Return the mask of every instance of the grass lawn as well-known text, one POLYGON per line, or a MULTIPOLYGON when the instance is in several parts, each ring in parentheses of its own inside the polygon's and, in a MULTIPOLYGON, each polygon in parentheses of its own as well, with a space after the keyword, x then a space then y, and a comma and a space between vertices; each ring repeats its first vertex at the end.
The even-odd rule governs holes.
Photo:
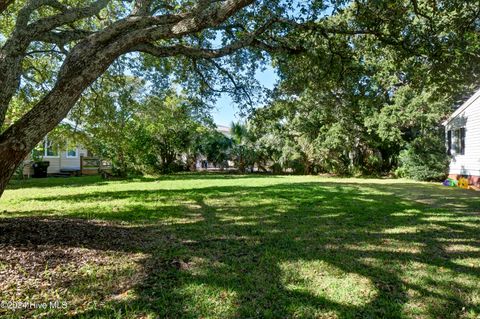
POLYGON ((450 188, 435 184, 411 182, 402 180, 350 179, 296 176, 269 176, 193 175, 123 181, 103 181, 97 177, 33 180, 13 183, 0 200, 0 301, 61 302, 58 308, 11 310, 1 306, 0 315, 9 318, 35 317, 50 318, 69 316, 77 318, 329 318, 478 318, 480 314, 480 193, 450 188))

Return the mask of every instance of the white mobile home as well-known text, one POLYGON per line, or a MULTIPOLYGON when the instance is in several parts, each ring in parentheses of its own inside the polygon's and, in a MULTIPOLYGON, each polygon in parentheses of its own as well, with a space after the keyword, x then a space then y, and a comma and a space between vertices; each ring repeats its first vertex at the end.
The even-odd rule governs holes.
POLYGON ((449 172, 449 177, 456 179, 460 177, 465 177, 469 179, 470 183, 480 187, 480 90, 479 90, 471 97, 452 114, 444 123, 446 134, 446 143, 448 152, 451 157, 449 172))

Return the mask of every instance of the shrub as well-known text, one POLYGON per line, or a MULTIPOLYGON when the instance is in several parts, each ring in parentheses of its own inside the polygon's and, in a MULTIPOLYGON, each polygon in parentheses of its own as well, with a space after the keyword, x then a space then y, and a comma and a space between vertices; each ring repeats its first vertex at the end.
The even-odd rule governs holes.
POLYGON ((14 179, 21 180, 24 178, 23 173, 24 168, 24 164, 22 162, 16 169, 12 178, 14 179))
POLYGON ((448 173, 448 168, 449 160, 446 154, 445 144, 443 135, 437 134, 430 134, 418 137, 407 145, 406 149, 401 152, 399 156, 399 166, 396 171, 396 175, 400 177, 405 177, 423 181, 439 181, 445 179, 448 173))
POLYGON ((283 172, 283 168, 281 164, 279 163, 275 163, 271 165, 270 168, 274 174, 281 174, 283 172))

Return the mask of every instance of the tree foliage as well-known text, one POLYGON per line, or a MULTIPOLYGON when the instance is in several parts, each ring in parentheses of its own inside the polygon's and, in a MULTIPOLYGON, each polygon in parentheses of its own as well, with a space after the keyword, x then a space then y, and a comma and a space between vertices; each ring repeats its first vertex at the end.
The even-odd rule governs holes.
POLYGON ((397 176, 426 181, 439 181, 444 179, 448 173, 448 161, 445 155, 446 152, 443 134, 434 134, 430 133, 419 137, 415 139, 407 145, 405 149, 400 152, 399 157, 399 166, 396 172, 397 176))
POLYGON ((199 155, 203 155, 207 161, 212 163, 216 167, 224 168, 228 167, 228 160, 230 160, 231 151, 232 145, 232 140, 226 136, 222 133, 215 130, 205 130, 198 141, 197 151, 199 155))
POLYGON ((275 62, 281 73, 282 81, 268 107, 252 113, 252 119, 262 133, 276 136, 284 142, 275 147, 283 160, 279 164, 286 168, 307 173, 322 172, 341 174, 384 174, 394 172, 398 166, 401 172, 405 165, 423 172, 422 176, 414 174, 416 178, 433 179, 443 175, 447 164, 445 152, 439 152, 443 147, 443 140, 431 136, 438 136, 440 123, 476 86, 478 77, 478 29, 470 22, 478 20, 479 11, 472 2, 465 2, 454 10, 454 1, 437 6, 418 1, 357 1, 347 5, 318 25, 324 32, 315 32, 307 28, 297 30, 296 38, 307 51, 303 54, 284 58, 276 56, 275 62), (435 153, 434 159, 420 161, 427 153, 435 153), (424 145, 427 141, 435 144, 423 151, 419 145, 424 145), (407 149, 410 160, 406 160, 407 149))
POLYGON ((186 170, 187 160, 192 157, 195 161, 195 156, 197 147, 198 135, 202 133, 202 123, 198 117, 191 116, 194 110, 192 102, 172 92, 160 98, 155 96, 148 98, 143 109, 138 115, 136 120, 137 128, 135 146, 137 159, 136 160, 137 167, 142 168, 143 171, 149 171, 165 173, 186 170), (180 160, 183 155, 183 161, 180 160))

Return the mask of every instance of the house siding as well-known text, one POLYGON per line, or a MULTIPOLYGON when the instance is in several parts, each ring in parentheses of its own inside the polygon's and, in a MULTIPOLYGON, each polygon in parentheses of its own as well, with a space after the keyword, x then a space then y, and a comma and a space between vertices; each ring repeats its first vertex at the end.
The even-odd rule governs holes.
MULTIPOLYGON (((455 144, 460 142, 456 139, 452 138, 451 158, 449 172, 450 176, 457 176, 480 177, 480 97, 477 93, 471 100, 467 101, 468 105, 460 112, 455 112, 453 116, 447 121, 445 126, 446 130, 446 134, 450 129, 452 132, 452 136, 454 136, 454 130, 462 128, 465 128, 465 144, 464 155, 455 153, 455 144)), ((470 179, 476 181, 478 184, 478 178, 470 179)))

